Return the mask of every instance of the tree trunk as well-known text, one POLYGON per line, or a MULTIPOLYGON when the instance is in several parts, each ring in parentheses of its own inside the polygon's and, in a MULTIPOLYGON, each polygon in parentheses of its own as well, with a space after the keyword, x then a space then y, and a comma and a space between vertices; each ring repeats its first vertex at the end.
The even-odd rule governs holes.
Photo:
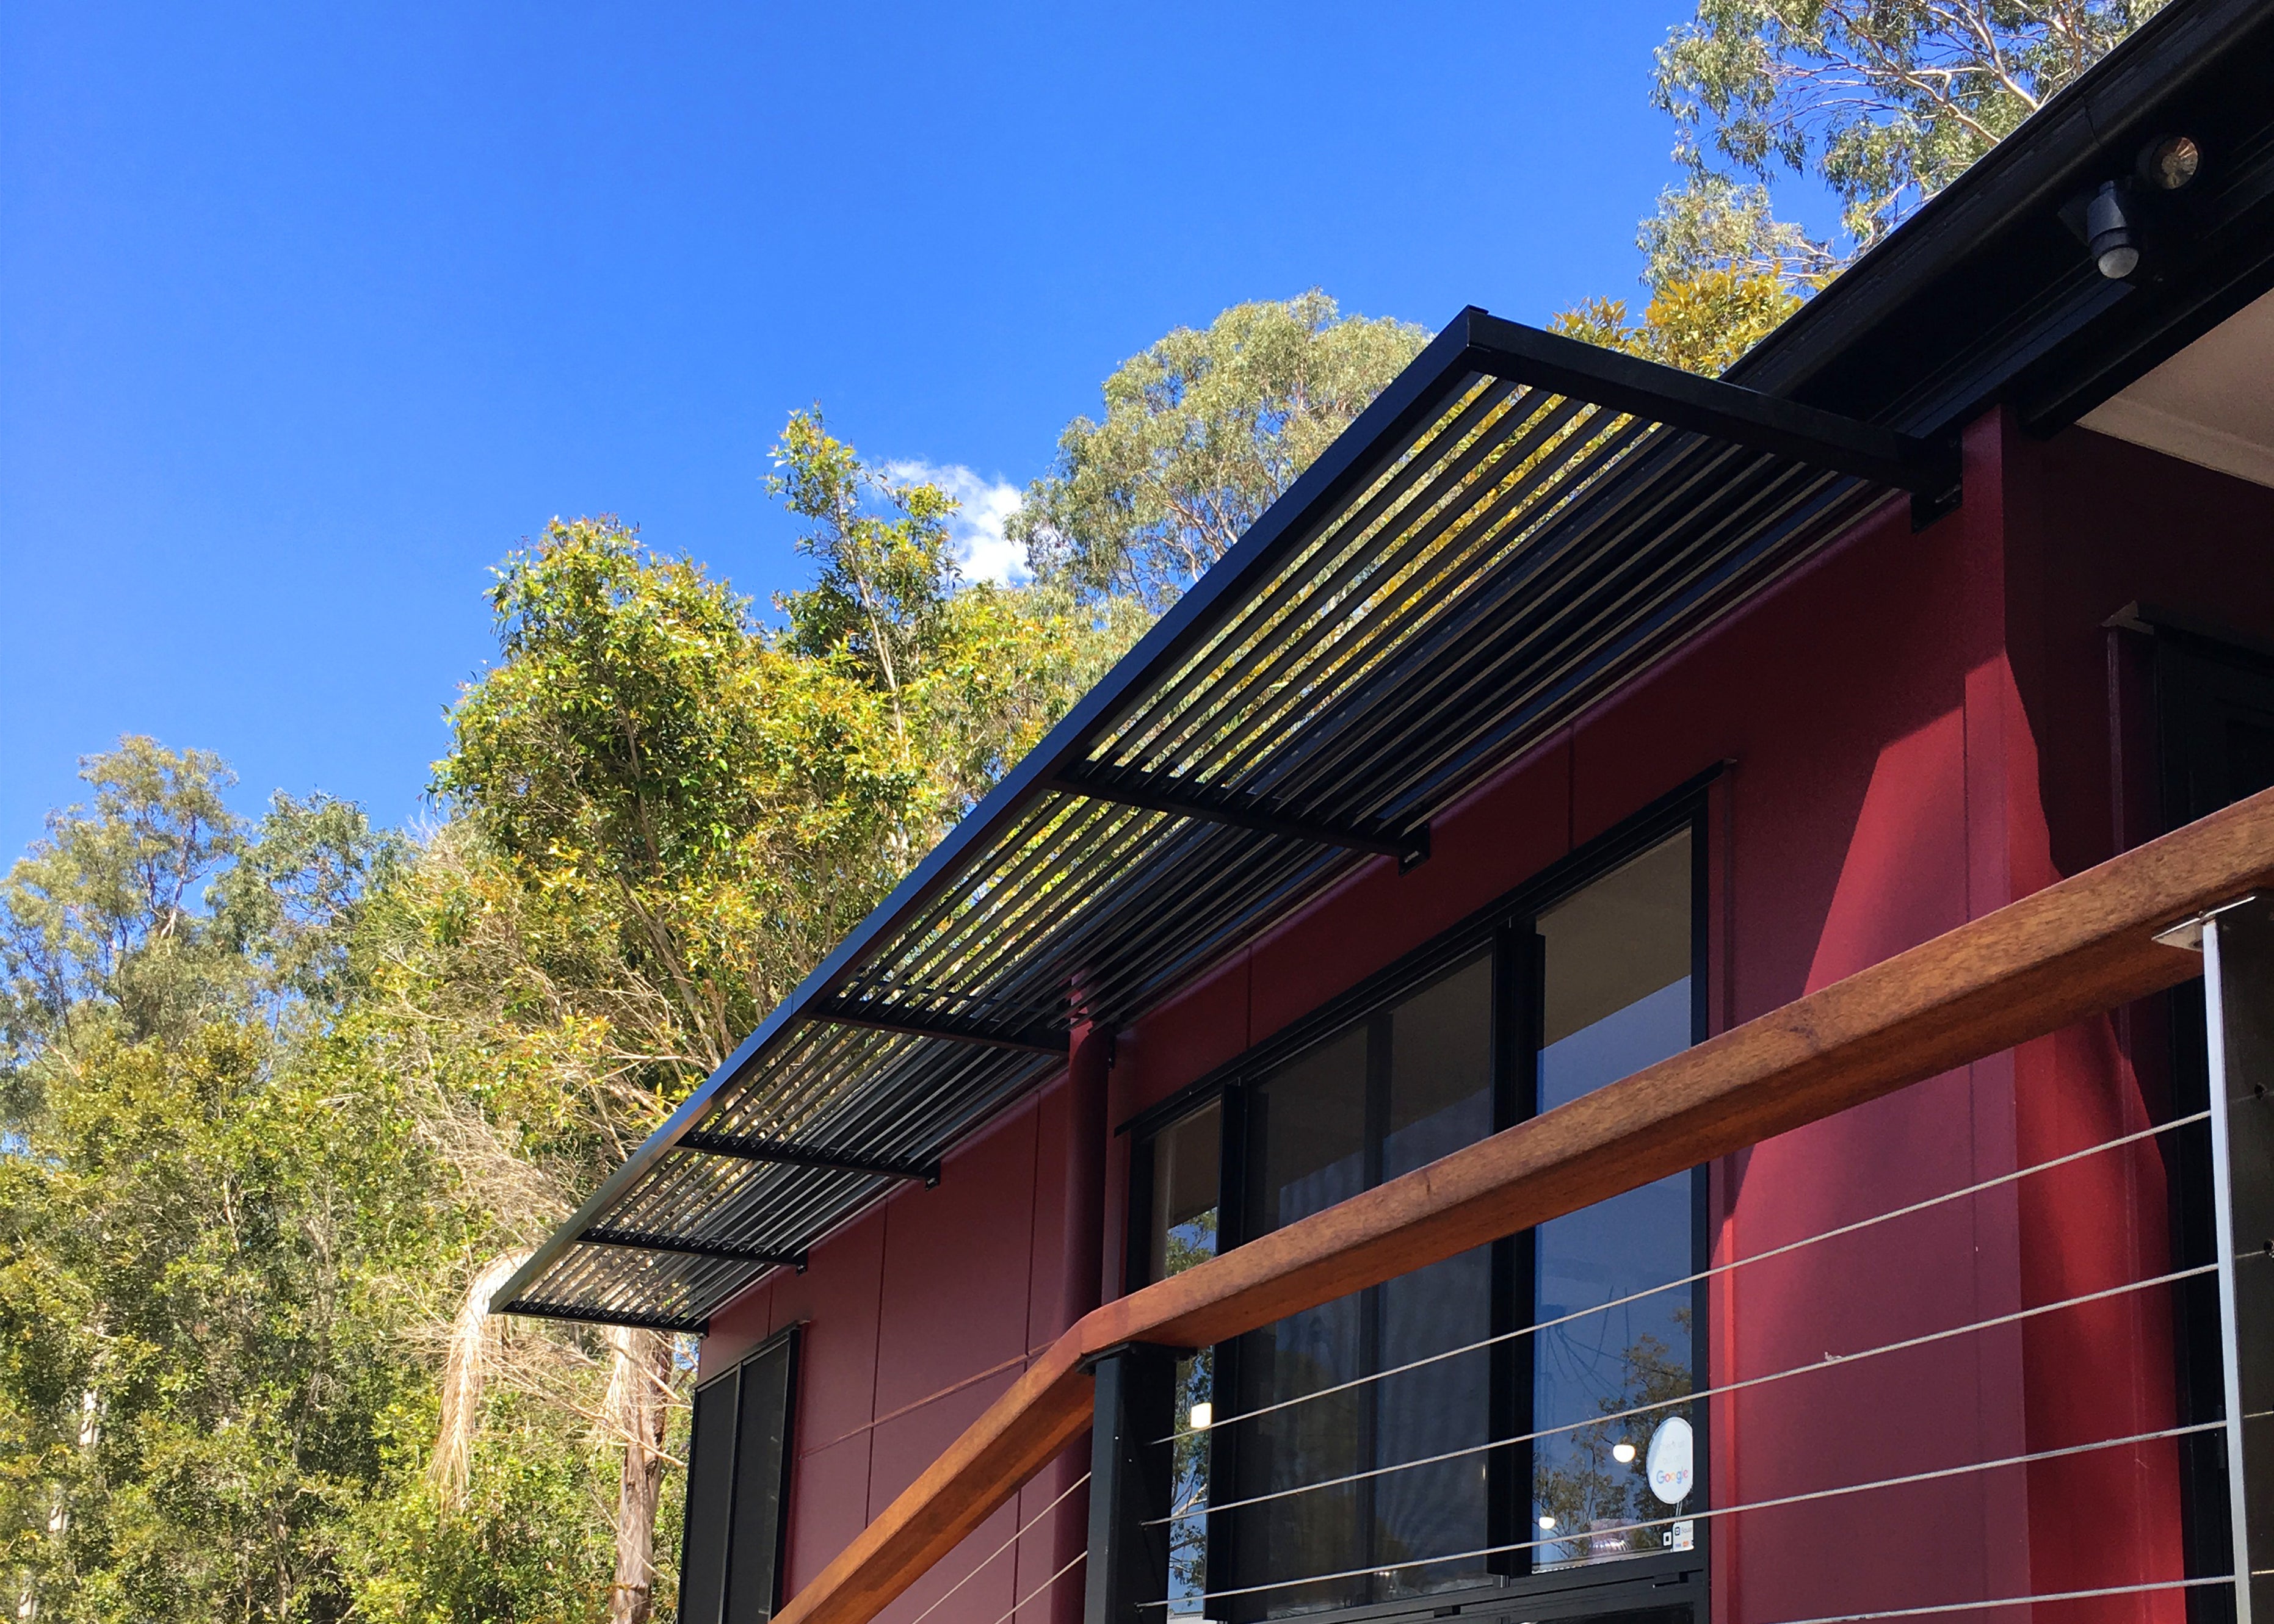
POLYGON ((607 1408, 623 1439, 624 1452, 616 1513, 615 1568, 609 1599, 609 1624, 649 1624, 654 1606, 654 1534, 665 1462, 663 1448, 668 1410, 666 1400, 673 1372, 671 1339, 645 1330, 611 1330, 608 1339, 614 1356, 607 1408))

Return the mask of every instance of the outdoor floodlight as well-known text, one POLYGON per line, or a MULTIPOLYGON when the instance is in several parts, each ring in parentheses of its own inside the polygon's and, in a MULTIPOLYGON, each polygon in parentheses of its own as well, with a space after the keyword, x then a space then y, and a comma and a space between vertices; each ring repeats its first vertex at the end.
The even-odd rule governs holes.
POLYGON ((2111 280, 2124 280, 2138 267, 2141 255, 2124 190, 2116 181, 2105 182, 2086 209, 2086 229, 2089 249, 2101 274, 2111 280))
POLYGON ((2161 191, 2174 192, 2184 188, 2195 179, 2201 165, 2201 152, 2196 143, 2185 134, 2159 137, 2144 145, 2135 166, 2140 180, 2161 191))
POLYGON ((2139 271, 2150 239, 2180 227, 2185 216, 2173 212, 2176 206, 2165 200, 2195 182, 2202 164, 2202 152, 2193 137, 2170 133, 2148 139, 2138 148, 2129 177, 2103 180, 2093 192, 2075 196, 2059 210, 2061 219, 2087 248, 2100 275, 2113 282, 2130 279, 2139 271))

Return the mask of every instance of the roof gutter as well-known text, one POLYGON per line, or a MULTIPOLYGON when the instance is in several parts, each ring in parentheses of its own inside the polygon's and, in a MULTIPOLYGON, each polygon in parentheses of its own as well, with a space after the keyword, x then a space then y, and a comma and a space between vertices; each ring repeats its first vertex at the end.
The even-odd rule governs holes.
MULTIPOLYGON (((1855 347, 2000 237, 2041 225, 2083 181, 2107 162, 2112 146, 2137 137, 2140 122, 2220 64, 2221 57, 2270 22, 2266 0, 2174 0, 2029 118, 2024 124, 1857 259, 1728 370, 1728 380, 1777 396, 1804 397, 1855 347)), ((1842 408, 1873 416, 1861 402, 1841 402, 1842 408)), ((1943 423, 1904 425, 1925 432, 1948 425, 1943 423)))

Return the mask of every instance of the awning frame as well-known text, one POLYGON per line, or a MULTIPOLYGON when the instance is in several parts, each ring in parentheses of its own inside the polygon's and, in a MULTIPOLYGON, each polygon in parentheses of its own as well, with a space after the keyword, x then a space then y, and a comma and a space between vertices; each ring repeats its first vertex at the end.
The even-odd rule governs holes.
POLYGON ((1476 374, 1708 438, 1748 453, 1766 453, 1911 495, 1916 526, 1956 502, 1961 465, 1955 440, 1932 441, 1524 327, 1471 306, 1457 316, 1229 551, 761 1024, 542 1244, 493 1298, 493 1310, 689 1329, 699 1320, 629 1309, 585 1312, 524 1299, 524 1295, 574 1245, 629 1244, 798 1267, 816 1233, 793 1249, 714 1247, 699 1237, 632 1234, 606 1225, 606 1214, 674 1151, 937 1180, 937 1162, 885 1164, 854 1152, 701 1134, 697 1126, 768 1049, 796 1028, 820 1022, 899 1032, 944 1041, 1063 1056, 1081 999, 1067 988, 1063 1026, 907 1018, 856 1007, 840 996, 875 950, 892 942, 1050 793, 1077 796, 1240 827, 1329 847, 1397 857, 1402 871, 1427 855, 1427 821, 1343 826, 1290 816, 1255 797, 1235 797, 1156 776, 1099 771, 1090 747, 1177 671, 1328 517, 1367 488, 1476 374))

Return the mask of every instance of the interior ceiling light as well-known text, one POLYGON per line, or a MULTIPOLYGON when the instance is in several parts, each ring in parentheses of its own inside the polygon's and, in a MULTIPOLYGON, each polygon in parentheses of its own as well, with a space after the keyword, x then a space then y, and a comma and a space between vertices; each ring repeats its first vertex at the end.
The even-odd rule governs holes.
POLYGON ((2195 178, 2201 165, 2201 152, 2196 143, 2186 135, 2171 135, 2154 139, 2142 148, 2136 167, 2142 181, 2161 191, 2174 192, 2184 188, 2195 178))
POLYGON ((2131 275, 2140 264, 2140 250, 2124 189, 2116 181, 2105 182, 2087 207, 2085 222, 2088 247, 2102 276, 2120 281, 2131 275))

